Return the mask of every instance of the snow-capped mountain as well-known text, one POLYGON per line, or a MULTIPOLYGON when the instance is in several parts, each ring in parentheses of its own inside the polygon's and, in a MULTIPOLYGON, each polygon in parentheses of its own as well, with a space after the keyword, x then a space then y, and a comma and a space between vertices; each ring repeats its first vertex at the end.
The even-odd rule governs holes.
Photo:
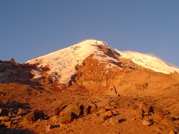
MULTIPOLYGON (((71 78, 71 76, 75 74, 75 67, 78 65, 82 65, 83 61, 89 56, 92 54, 94 54, 94 58, 100 61, 115 60, 117 60, 105 55, 105 54, 102 50, 103 47, 108 48, 107 44, 105 42, 96 40, 86 40, 84 41, 74 45, 48 54, 28 61, 26 62, 30 64, 35 64, 39 63, 38 67, 48 67, 51 69, 46 73, 55 77, 60 76, 60 79, 57 78, 60 84, 61 83, 67 83, 71 78)), ((41 76, 39 74, 38 72, 34 70, 35 76, 36 78, 41 76)))
MULTIPOLYGON (((77 65, 82 65, 85 59, 91 55, 93 55, 93 59, 98 60, 100 64, 101 63, 106 63, 106 66, 109 66, 109 60, 111 65, 110 64, 111 69, 112 67, 116 67, 114 63, 112 62, 120 62, 120 58, 127 59, 138 65, 152 70, 157 72, 161 72, 167 74, 173 73, 174 71, 179 72, 179 69, 168 65, 163 61, 156 57, 136 52, 126 51, 120 51, 116 49, 111 49, 105 42, 97 40, 86 40, 79 43, 66 48, 62 49, 34 59, 27 61, 28 64, 38 64, 39 68, 43 67, 47 67, 50 69, 46 73, 51 76, 55 79, 60 83, 68 83, 73 75, 75 74, 77 65), (114 56, 110 56, 109 51, 109 49, 112 54, 114 56)), ((32 72, 35 74, 34 78, 36 78, 41 77, 41 73, 38 71, 34 70, 32 72)), ((119 67, 119 69, 123 69, 121 68, 119 67)))

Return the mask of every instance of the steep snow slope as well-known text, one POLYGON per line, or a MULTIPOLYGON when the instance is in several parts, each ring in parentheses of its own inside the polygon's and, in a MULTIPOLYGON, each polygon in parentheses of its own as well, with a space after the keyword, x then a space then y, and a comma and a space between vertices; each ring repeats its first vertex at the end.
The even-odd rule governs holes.
POLYGON ((154 56, 146 54, 138 53, 140 52, 126 51, 122 51, 122 52, 116 49, 114 50, 119 53, 121 56, 121 58, 124 58, 129 59, 135 63, 149 69, 154 70, 154 71, 163 73, 168 74, 175 72, 173 71, 179 72, 179 69, 174 67, 170 66, 166 63, 160 59, 154 56))
MULTIPOLYGON (((100 51, 100 46, 104 46, 107 47, 106 43, 101 41, 95 40, 86 40, 84 41, 74 45, 48 54, 28 61, 26 62, 32 64, 40 63, 38 67, 42 66, 43 67, 47 66, 52 70, 48 71, 48 74, 53 75, 54 78, 58 76, 60 76, 60 80, 59 78, 56 79, 58 79, 60 83, 66 83, 70 80, 72 75, 74 75, 75 71, 75 67, 82 64, 84 60, 85 59, 92 54, 94 54, 94 58, 104 62, 105 61, 110 59, 112 58, 105 55, 103 51, 100 51), (102 56, 103 58, 100 57, 102 56)), ((37 72, 33 71, 36 75, 35 77, 37 78, 39 76, 37 72)), ((112 59, 113 60, 115 60, 116 59, 112 59)))

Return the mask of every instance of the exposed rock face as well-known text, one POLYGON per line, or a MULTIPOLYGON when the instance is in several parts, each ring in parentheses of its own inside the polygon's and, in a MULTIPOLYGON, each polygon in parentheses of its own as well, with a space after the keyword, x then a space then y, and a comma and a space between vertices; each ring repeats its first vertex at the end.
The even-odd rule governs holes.
POLYGON ((15 82, 28 82, 33 76, 30 72, 30 67, 26 66, 22 64, 17 63, 12 59, 8 60, 10 61, 0 61, 0 83, 15 82))
POLYGON ((117 79, 115 79, 117 75, 120 75, 120 72, 124 69, 122 64, 119 62, 114 63, 114 62, 111 63, 110 61, 106 62, 103 62, 103 63, 95 59, 93 59, 93 55, 92 55, 86 59, 83 64, 83 66, 77 66, 77 73, 75 78, 75 82, 79 85, 85 87, 90 90, 93 91, 97 92, 99 91, 100 93, 100 89, 105 89, 105 91, 103 90, 103 94, 104 92, 111 94, 117 94, 115 87, 115 81, 117 81, 117 79))
POLYGON ((159 90, 167 88, 172 85, 174 85, 178 83, 178 77, 177 73, 171 74, 166 74, 155 72, 151 70, 145 68, 134 63, 129 60, 123 59, 119 59, 118 62, 111 62, 110 60, 105 62, 101 62, 93 57, 93 54, 86 59, 84 60, 83 65, 80 65, 76 67, 77 72, 71 80, 72 85, 71 83, 72 88, 77 85, 81 88, 86 89, 91 93, 100 94, 117 95, 130 93, 131 94, 135 93, 134 94, 145 91, 145 94, 151 93, 155 93, 154 92, 150 92, 151 90, 155 91, 156 90, 160 91, 159 90))

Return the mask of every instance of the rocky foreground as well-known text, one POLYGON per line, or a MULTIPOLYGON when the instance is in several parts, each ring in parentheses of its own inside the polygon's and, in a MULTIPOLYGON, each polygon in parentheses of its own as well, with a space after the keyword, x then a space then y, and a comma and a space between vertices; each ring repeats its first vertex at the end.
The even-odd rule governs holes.
POLYGON ((79 90, 71 91, 73 90, 53 91, 50 87, 38 86, 31 86, 26 84, 10 83, 0 84, 0 133, 5 134, 29 134, 62 134, 67 133, 76 134, 74 133, 82 134, 86 133, 91 134, 130 134, 138 133, 139 134, 175 134, 179 133, 179 102, 178 98, 169 96, 151 96, 125 95, 97 95, 91 94, 85 91, 79 90))

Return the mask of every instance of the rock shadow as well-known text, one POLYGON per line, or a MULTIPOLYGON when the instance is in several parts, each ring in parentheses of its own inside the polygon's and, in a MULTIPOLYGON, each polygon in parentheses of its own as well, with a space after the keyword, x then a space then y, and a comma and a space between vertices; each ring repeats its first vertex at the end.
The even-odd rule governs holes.
POLYGON ((7 128, 3 126, 0 126, 0 134, 37 134, 37 133, 31 130, 20 128, 7 128))

